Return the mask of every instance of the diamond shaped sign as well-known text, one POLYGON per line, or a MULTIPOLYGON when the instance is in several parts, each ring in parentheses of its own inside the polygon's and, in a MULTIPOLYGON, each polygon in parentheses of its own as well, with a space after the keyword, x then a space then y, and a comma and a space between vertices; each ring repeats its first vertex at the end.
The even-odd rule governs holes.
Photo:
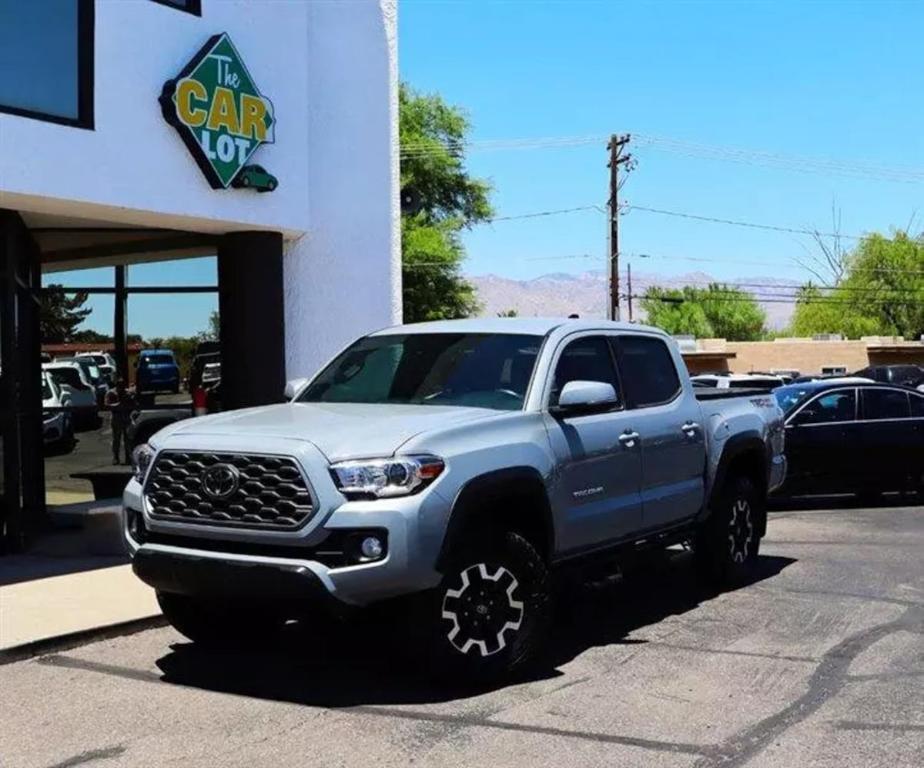
POLYGON ((221 33, 210 38, 177 77, 165 83, 159 100, 164 117, 177 131, 212 187, 216 189, 227 188, 241 174, 241 180, 233 186, 263 185, 262 191, 270 191, 276 187, 276 179, 259 166, 248 166, 260 172, 240 174, 260 144, 274 142, 275 117, 272 102, 261 94, 228 35, 221 33))

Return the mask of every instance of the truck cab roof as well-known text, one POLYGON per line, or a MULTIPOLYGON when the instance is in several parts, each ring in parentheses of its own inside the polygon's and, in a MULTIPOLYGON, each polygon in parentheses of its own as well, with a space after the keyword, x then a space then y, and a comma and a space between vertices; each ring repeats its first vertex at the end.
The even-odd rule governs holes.
POLYGON ((669 339, 664 332, 659 329, 646 325, 592 318, 585 319, 544 317, 485 317, 415 323, 389 327, 380 330, 370 335, 390 335, 423 333, 516 334, 545 336, 556 330, 563 330, 569 332, 589 330, 640 332, 655 333, 669 339))

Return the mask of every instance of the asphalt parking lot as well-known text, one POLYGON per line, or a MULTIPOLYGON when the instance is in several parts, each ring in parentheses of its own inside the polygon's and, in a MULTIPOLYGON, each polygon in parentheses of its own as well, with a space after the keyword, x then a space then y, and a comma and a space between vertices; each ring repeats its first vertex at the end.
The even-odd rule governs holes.
POLYGON ((170 628, 156 629, 0 667, 0 763, 7 768, 62 768, 66 766, 373 766, 698 766, 919 766, 924 752, 924 507, 836 508, 819 507, 774 513, 756 581, 731 592, 711 596, 696 585, 685 553, 671 555, 613 585, 575 591, 557 620, 547 665, 531 678, 480 693, 447 693, 431 687, 401 642, 401 626, 356 626, 350 636, 325 641, 309 628, 294 628, 282 648, 260 653, 206 654, 195 649, 170 628))

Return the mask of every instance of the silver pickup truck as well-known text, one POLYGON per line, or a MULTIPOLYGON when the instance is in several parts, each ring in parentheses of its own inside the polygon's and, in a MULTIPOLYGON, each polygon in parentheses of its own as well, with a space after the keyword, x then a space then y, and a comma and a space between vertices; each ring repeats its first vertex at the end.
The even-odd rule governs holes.
POLYGON ((688 542, 701 573, 719 584, 743 578, 755 559, 766 528, 765 497, 785 476, 781 412, 773 397, 762 391, 693 389, 675 342, 655 328, 604 321, 508 318, 436 322, 391 328, 363 337, 346 348, 314 378, 289 383, 286 403, 191 419, 163 429, 135 451, 135 475, 124 493, 125 535, 136 575, 155 589, 166 618, 193 642, 223 643, 326 607, 341 610, 414 594, 415 631, 424 635, 438 671, 473 679, 500 676, 534 658, 550 622, 552 578, 564 564, 594 557, 617 563, 621 553, 688 542))

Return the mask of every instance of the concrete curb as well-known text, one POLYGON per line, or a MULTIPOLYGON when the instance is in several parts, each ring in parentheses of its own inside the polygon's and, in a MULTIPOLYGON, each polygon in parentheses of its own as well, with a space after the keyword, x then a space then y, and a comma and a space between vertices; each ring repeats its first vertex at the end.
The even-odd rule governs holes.
POLYGON ((131 635, 146 630, 166 626, 167 621, 161 614, 88 629, 28 642, 5 649, 0 649, 0 666, 33 658, 39 656, 69 650, 93 642, 131 635))

